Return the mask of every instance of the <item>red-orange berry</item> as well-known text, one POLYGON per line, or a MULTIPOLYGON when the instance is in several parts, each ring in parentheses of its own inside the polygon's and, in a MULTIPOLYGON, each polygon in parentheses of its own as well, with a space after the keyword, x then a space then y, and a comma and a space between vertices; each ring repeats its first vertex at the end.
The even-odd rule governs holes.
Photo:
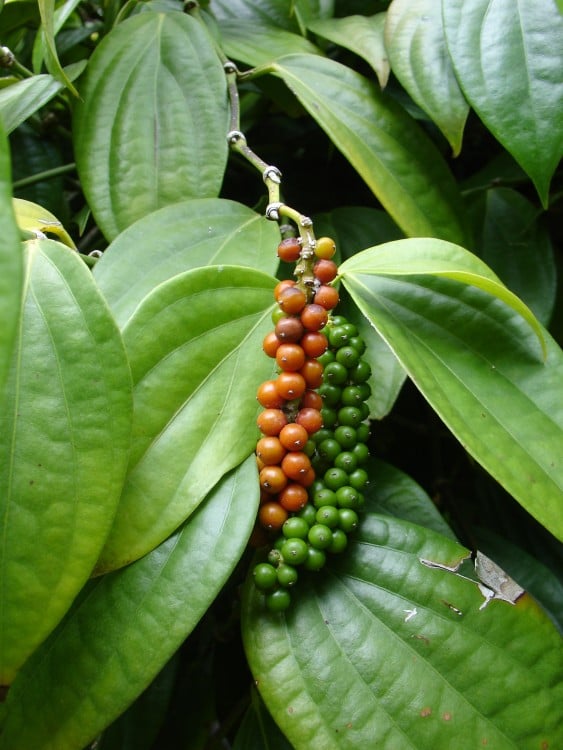
POLYGON ((313 272, 316 278, 323 284, 327 284, 334 280, 338 273, 338 268, 334 261, 322 259, 316 262, 313 268, 313 272))
POLYGON ((301 252, 301 244, 297 238, 286 238, 279 243, 277 250, 277 254, 280 259, 287 262, 294 262, 298 260, 301 252))
POLYGON ((259 474, 260 488, 266 492, 272 494, 277 494, 287 485, 288 477, 280 466, 272 465, 268 465, 263 467, 259 474))
POLYGON ((324 367, 317 359, 309 359, 305 361, 303 367, 298 371, 304 378, 308 388, 313 389, 317 388, 323 383, 323 373, 324 367))
POLYGON ((309 437, 309 433, 304 426, 294 423, 289 423, 283 427, 279 434, 280 441, 285 448, 290 451, 299 451, 303 449, 309 437))
POLYGON ((328 313, 326 309, 320 305, 312 303, 306 305, 301 312, 301 321, 306 329, 309 331, 318 331, 324 327, 328 321, 328 313))
POLYGON ((279 435, 281 431, 287 424, 287 418, 284 412, 280 409, 266 409, 259 414, 257 421, 257 425, 259 429, 264 435, 271 436, 275 436, 279 435))
POLYGON ((276 465, 280 464, 287 451, 281 443, 278 437, 270 436, 266 436, 258 440, 256 447, 256 455, 261 461, 263 465, 276 465))
POLYGON ((296 281, 288 279, 286 279, 279 282, 274 289, 274 298, 279 302, 279 297, 284 290, 288 288, 296 285, 296 281))
POLYGON ((339 293, 335 288, 327 285, 321 285, 314 296, 314 303, 320 305, 326 309, 331 310, 335 308, 339 301, 339 293))
POLYGON ((300 344, 308 357, 315 358, 324 354, 328 347, 328 339, 324 334, 318 331, 314 332, 312 331, 308 331, 301 337, 300 344))
POLYGON ((300 398, 306 390, 307 384, 303 375, 297 372, 288 372, 284 371, 279 374, 275 382, 278 394, 285 400, 292 400, 300 398))
POLYGON ((304 392, 301 402, 301 408, 313 408, 319 411, 323 408, 324 404, 323 400, 321 396, 317 391, 308 389, 304 392))
POLYGON ((286 477, 293 480, 298 480, 307 473, 311 466, 310 458, 304 453, 299 451, 293 451, 286 454, 282 460, 281 468, 286 477))
POLYGON ((264 337, 262 345, 263 350, 270 358, 275 358, 277 350, 281 343, 274 332, 270 332, 264 337))
POLYGON ((261 506, 259 510, 258 517, 261 526, 270 530, 279 530, 288 517, 288 511, 284 508, 277 501, 272 501, 261 506))
POLYGON ((276 353, 276 361, 281 370, 288 371, 297 371, 301 369, 305 362, 305 354, 301 346, 297 344, 281 344, 276 353))
POLYGON ((307 299, 304 291, 294 286, 285 289, 279 294, 278 303, 282 311, 288 315, 300 313, 306 305, 307 299))
POLYGON ((284 399, 279 393, 276 386, 276 381, 272 380, 269 380, 262 383, 259 387, 257 393, 257 399, 261 406, 265 408, 269 408, 280 409, 284 404, 284 399))
POLYGON ((306 505, 308 500, 308 495, 307 491, 303 485, 295 483, 289 483, 279 495, 279 503, 283 509, 293 512, 298 511, 306 505))
POLYGON ((305 428, 308 434, 312 434, 318 431, 322 426, 322 416, 319 410, 308 408, 304 408, 299 410, 296 418, 295 423, 305 428))

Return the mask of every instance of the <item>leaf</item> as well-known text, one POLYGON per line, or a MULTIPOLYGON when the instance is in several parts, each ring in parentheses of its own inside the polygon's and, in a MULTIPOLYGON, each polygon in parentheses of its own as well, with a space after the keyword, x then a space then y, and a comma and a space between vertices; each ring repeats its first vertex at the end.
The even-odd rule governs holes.
POLYGON ((465 237, 464 220, 455 183, 439 152, 404 110, 372 83, 350 69, 332 60, 306 55, 290 55, 277 61, 265 70, 283 79, 309 113, 319 124, 364 180, 394 220, 407 235, 436 236, 463 244, 465 237))
POLYGON ((42 30, 45 47, 44 49, 46 65, 49 72, 67 88, 69 89, 74 96, 78 97, 78 93, 60 63, 55 43, 55 25, 54 21, 55 9, 55 0, 38 0, 38 5, 42 23, 42 30))
POLYGON ((365 495, 371 510, 375 512, 396 517, 425 527, 452 539, 456 539, 455 535, 428 495, 411 477, 387 463, 377 459, 373 459, 368 466, 369 482, 365 495))
POLYGON ((133 445, 128 472, 117 515, 98 567, 98 572, 121 566, 150 551, 183 522, 224 474, 237 465, 253 451, 257 436, 256 420, 258 408, 255 396, 258 385, 272 375, 272 362, 261 350, 262 339, 271 327, 270 315, 275 279, 247 268, 218 266, 188 271, 163 284, 144 300, 124 329, 123 334, 133 374, 134 402, 133 445))
POLYGON ((94 276, 106 298, 119 325, 123 327, 146 296, 158 286, 176 275, 192 268, 208 265, 244 265, 274 275, 278 264, 276 249, 279 239, 279 230, 275 224, 241 204, 223 199, 208 198, 188 200, 160 209, 137 221, 123 232, 113 241, 95 267, 94 276))
MULTIPOLYGON (((67 0, 59 7, 55 9, 55 3, 51 0, 38 0, 38 6, 40 10, 43 26, 35 38, 32 56, 34 72, 39 73, 45 57, 49 66, 55 67, 49 71, 64 84, 64 70, 62 79, 58 74, 57 66, 60 68, 55 40, 55 37, 75 10, 81 0, 67 0)), ((86 32, 85 39, 92 33, 90 27, 82 30, 86 32)), ((76 89, 69 87, 76 96, 76 89)))
POLYGON ((556 747, 563 739, 563 664, 559 633, 527 594, 513 604, 494 600, 481 609, 484 599, 475 582, 449 571, 420 564, 422 558, 455 567, 469 554, 452 540, 407 522, 367 513, 345 555, 318 575, 300 582, 286 615, 273 615, 264 610, 262 597, 248 581, 243 602, 243 640, 251 671, 267 707, 296 750, 343 750, 373 747, 384 750, 409 747, 421 750, 459 746, 461 736, 464 747, 532 750, 539 747, 556 747))
MULTIPOLYGON (((459 251, 436 241, 404 240, 358 254, 341 266, 343 282, 356 303, 386 341, 423 395, 470 454, 536 518, 556 536, 563 539, 563 524, 560 509, 563 492, 563 464, 561 458, 563 407, 560 396, 560 385, 563 374, 563 353, 547 332, 540 329, 546 352, 545 359, 539 359, 537 338, 539 325, 529 318, 511 296, 492 297, 496 285, 461 286, 459 281, 473 283, 471 267, 476 271, 481 263, 468 252, 464 263, 459 251), (449 269, 445 268, 451 250, 449 269)), ((486 278, 475 273, 474 280, 486 278)))
POLYGON ((213 0, 212 9, 213 13, 221 23, 227 20, 237 20, 250 21, 284 29, 288 31, 299 32, 299 25, 296 17, 292 11, 294 0, 213 0))
POLYGON ((3 401, 6 379, 12 356, 13 348, 18 326, 23 272, 19 231, 13 211, 11 191, 11 174, 8 143, 0 120, 0 236, 3 240, 0 244, 0 319, 3 323, 0 327, 0 409, 3 401))
POLYGON ((152 680, 197 624, 222 587, 242 554, 255 519, 259 492, 255 459, 252 455, 244 464, 223 479, 183 527, 147 556, 126 568, 103 577, 93 582, 57 630, 26 666, 10 690, 7 702, 7 717, 0 743, 1 750, 74 750, 83 747, 118 716, 152 680))
POLYGON ((103 40, 91 58, 81 92, 84 100, 76 105, 73 129, 77 166, 87 199, 100 227, 109 240, 136 220, 157 209, 190 197, 214 197, 220 190, 227 157, 228 120, 225 76, 219 59, 204 26, 190 16, 178 12, 164 13, 147 12, 132 17, 115 27, 103 40))
POLYGON ((454 157, 460 154, 464 127, 469 111, 469 106, 457 82, 445 42, 440 6, 432 0, 393 0, 387 11, 385 33, 386 46, 393 72, 414 101, 421 107, 438 126, 452 147, 454 157))
POLYGON ((29 201, 22 199, 14 198, 13 201, 14 210, 19 229, 42 234, 54 234, 60 242, 73 249, 77 249, 72 239, 56 216, 41 206, 29 201))
POLYGON ((562 58, 560 41, 563 33, 563 19, 552 0, 515 3, 511 0, 448 0, 441 3, 447 45, 457 77, 464 94, 483 122, 502 145, 510 152, 532 179, 543 205, 547 207, 550 179, 563 154, 563 131, 560 126, 560 114, 563 107, 563 81, 561 77, 562 58))
POLYGON ((543 324, 548 325, 555 303, 556 287, 556 270, 552 245, 547 229, 538 219, 537 208, 519 193, 506 187, 488 190, 485 219, 483 230, 481 257, 503 280, 505 284, 524 300, 543 324))
POLYGON ((266 709, 259 695, 254 689, 252 693, 252 703, 244 715, 234 741, 233 750, 293 750, 293 746, 286 739, 266 709))
POLYGON ((304 53, 320 55, 320 50, 308 40, 299 35, 257 20, 245 19, 231 19, 220 22, 219 27, 221 34, 222 46, 225 52, 230 58, 243 62, 248 65, 255 66, 266 64, 277 58, 290 53, 304 53))
POLYGON ((25 242, 26 272, 19 333, 8 381, 7 396, 0 422, 0 499, 2 579, 0 594, 0 684, 10 684, 18 668, 59 621, 90 574, 111 525, 123 483, 128 456, 131 421, 130 374, 118 330, 84 263, 69 249, 51 240, 25 242))
MULTIPOLYGON (((20 81, 0 90, 0 114, 7 132, 9 133, 51 100, 54 96, 64 88, 64 84, 48 74, 42 74, 20 81)), ((65 68, 65 74, 71 80, 75 80, 86 67, 86 60, 71 64, 65 68)))
POLYGON ((322 36, 330 41, 351 51, 363 58, 375 70, 381 89, 387 85, 390 71, 389 61, 385 47, 384 40, 385 13, 379 13, 372 16, 351 15, 340 18, 315 19, 308 23, 308 28, 315 34, 322 36))

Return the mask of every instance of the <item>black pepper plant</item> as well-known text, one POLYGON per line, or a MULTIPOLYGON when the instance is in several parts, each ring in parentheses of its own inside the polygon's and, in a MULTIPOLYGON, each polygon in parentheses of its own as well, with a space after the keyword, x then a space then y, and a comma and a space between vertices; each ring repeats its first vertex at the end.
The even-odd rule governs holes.
POLYGON ((0 1, 0 750, 359 749, 555 750, 563 745, 563 684, 561 546, 563 535, 563 339, 561 283, 563 20, 561 0, 517 4, 507 0, 368 0, 138 1, 0 1))

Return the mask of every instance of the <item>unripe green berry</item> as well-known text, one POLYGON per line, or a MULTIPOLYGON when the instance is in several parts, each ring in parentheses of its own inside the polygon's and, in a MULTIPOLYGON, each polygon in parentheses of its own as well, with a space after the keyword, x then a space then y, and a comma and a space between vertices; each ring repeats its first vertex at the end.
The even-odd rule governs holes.
POLYGON ((276 590, 266 594, 265 599, 266 606, 268 610, 274 613, 279 613, 287 610, 291 602, 291 598, 289 592, 284 588, 280 588, 276 590))

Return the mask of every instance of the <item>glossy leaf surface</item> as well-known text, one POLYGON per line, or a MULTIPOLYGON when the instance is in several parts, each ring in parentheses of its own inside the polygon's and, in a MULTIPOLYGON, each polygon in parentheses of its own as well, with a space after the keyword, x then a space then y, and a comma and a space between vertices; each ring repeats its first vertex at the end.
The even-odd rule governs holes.
POLYGON ((557 276, 552 245, 545 223, 537 216, 537 207, 516 191, 506 188, 488 190, 486 198, 486 209, 481 246, 481 257, 501 278, 505 284, 522 298, 530 307, 541 322, 546 326, 549 322, 555 301, 557 276))
POLYGON ((0 319, 3 323, 0 327, 0 409, 2 403, 5 381, 12 356, 12 350, 19 320, 22 276, 23 272, 20 236, 13 210, 11 192, 11 174, 9 156, 8 143, 0 122, 0 235, 2 239, 0 246, 0 319))
POLYGON ((440 4, 430 0, 393 0, 387 12, 385 30, 386 48, 388 52, 393 72, 414 101, 421 107, 438 126, 452 147, 453 155, 457 156, 461 150, 463 131, 469 111, 469 106, 457 82, 445 42, 440 4))
POLYGON ((526 593, 514 604, 493 600, 483 609, 484 598, 475 582, 449 571, 421 564, 421 559, 453 567, 466 557, 468 551, 453 541, 415 524, 367 513, 346 553, 320 575, 299 582, 291 607, 285 615, 271 615, 264 609, 262 597, 251 584, 247 587, 243 610, 243 638, 251 670, 266 705, 296 750, 353 750, 375 746, 384 750, 406 747, 422 750, 459 746, 461 736, 465 747, 489 746, 504 750, 556 747, 563 739, 563 656, 559 633, 526 593))
POLYGON ((225 76, 221 64, 204 26, 191 17, 178 12, 164 13, 144 12, 121 23, 104 39, 92 57, 81 90, 83 100, 76 106, 73 132, 78 171, 92 212, 107 238, 111 239, 136 220, 161 207, 191 197, 209 197, 217 195, 221 186, 227 155, 226 133, 228 125, 225 76))
POLYGON ((316 19, 310 22, 308 26, 311 31, 355 53, 368 62, 376 73, 380 85, 383 89, 388 81, 390 69, 389 61, 384 42, 385 13, 379 13, 372 16, 351 15, 339 18, 316 19))
POLYGON ((255 518, 259 490, 254 456, 224 478, 185 525, 150 554, 128 567, 94 581, 53 635, 27 665, 10 691, 7 707, 8 714, 0 744, 1 750, 77 750, 83 747, 124 710, 151 681, 199 621, 219 591, 243 552, 255 518))
POLYGON ((256 419, 258 412, 256 389, 273 371, 272 361, 261 350, 262 339, 272 327, 270 316, 275 278, 243 267, 214 266, 185 272, 163 284, 144 300, 124 329, 123 335, 133 374, 134 400, 133 445, 129 467, 117 515, 98 567, 100 571, 120 566, 145 554, 161 542, 187 518, 221 477, 252 453, 257 436, 256 419))
POLYGON ((293 0, 214 0, 212 7, 213 14, 221 21, 231 19, 255 22, 268 26, 281 28, 297 33, 299 26, 293 8, 295 4, 293 0))
POLYGON ((124 326, 142 300, 159 285, 176 275, 192 268, 209 265, 244 265, 274 275, 278 264, 276 249, 279 239, 279 230, 275 224, 241 204, 226 200, 209 198, 184 201, 154 212, 136 222, 113 241, 94 268, 94 277, 102 290, 120 327, 124 326))
POLYGON ((561 126, 561 112, 563 108, 563 92, 561 39, 563 35, 563 19, 552 0, 540 0, 532 3, 507 0, 442 0, 442 10, 446 40, 457 78, 466 97, 486 126, 532 178, 542 202, 546 206, 551 177, 563 154, 563 130, 561 126))
POLYGON ((58 622, 90 574, 108 532, 119 498, 128 457, 131 421, 131 395, 130 374, 119 332, 84 263, 69 249, 51 240, 25 242, 26 269, 19 335, 11 365, 0 429, 0 519, 3 530, 0 549, 2 564, 2 586, 0 590, 0 683, 9 684, 22 663, 58 622))
MULTIPOLYGON (((64 88, 64 84, 49 74, 41 74, 18 82, 0 90, 0 112, 6 131, 9 133, 21 124, 29 117, 50 101, 56 94, 64 88)), ((82 61, 68 66, 64 71, 69 80, 73 80, 84 70, 86 62, 82 61)))
POLYGON ((488 275, 492 285, 485 283, 479 288, 459 284, 475 284, 486 278, 484 269, 475 273, 483 264, 468 252, 464 261, 461 249, 431 240, 404 240, 360 253, 341 266, 344 284, 362 311, 390 346, 416 385, 468 452, 533 515, 555 535, 563 539, 561 508, 563 496, 563 463, 560 449, 563 439, 563 406, 560 396, 560 385, 563 374, 563 353, 546 331, 542 334, 545 350, 543 357, 538 339, 541 329, 510 295, 493 296, 499 289, 491 271, 488 275), (413 251, 418 255, 420 263, 413 262, 413 251))
POLYGON ((277 76, 283 79, 309 113, 319 124, 364 180, 394 220, 408 236, 435 236, 464 244, 465 239, 464 221, 454 181, 438 151, 404 110, 374 84, 345 66, 325 58, 302 55, 290 55, 279 60, 269 68, 277 76))
POLYGON ((294 53, 321 54, 319 49, 309 41, 300 35, 258 21, 233 19, 221 22, 220 27, 222 46, 228 56, 235 60, 241 61, 248 65, 255 66, 265 64, 281 56, 294 53))

